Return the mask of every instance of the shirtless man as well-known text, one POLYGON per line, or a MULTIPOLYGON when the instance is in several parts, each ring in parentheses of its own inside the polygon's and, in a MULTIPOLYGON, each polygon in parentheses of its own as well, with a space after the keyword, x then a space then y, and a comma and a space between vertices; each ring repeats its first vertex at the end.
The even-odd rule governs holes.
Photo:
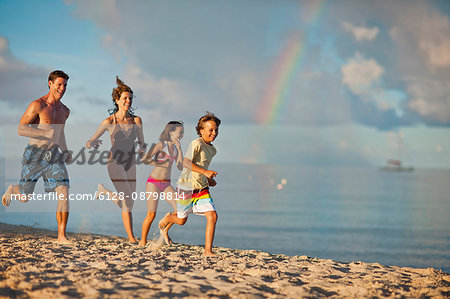
POLYGON ((49 93, 31 103, 21 118, 18 130, 18 135, 30 138, 23 155, 21 177, 19 185, 9 185, 2 199, 3 206, 9 206, 12 198, 18 198, 22 201, 28 201, 38 179, 43 176, 46 193, 56 191, 58 200, 56 216, 58 224, 58 241, 67 241, 66 229, 69 213, 68 193, 69 185, 68 173, 64 162, 70 162, 72 158, 67 149, 64 131, 64 125, 70 113, 69 109, 60 101, 65 93, 69 76, 61 71, 57 70, 50 73, 48 80, 49 93))

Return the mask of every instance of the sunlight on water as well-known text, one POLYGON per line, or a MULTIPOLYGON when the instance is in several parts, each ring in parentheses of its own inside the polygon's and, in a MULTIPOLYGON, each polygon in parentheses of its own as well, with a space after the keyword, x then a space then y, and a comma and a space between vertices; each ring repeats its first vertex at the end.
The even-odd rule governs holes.
MULTIPOLYGON (((448 215, 450 208, 450 170, 418 170, 412 173, 386 173, 375 169, 353 168, 323 168, 284 166, 256 166, 215 164, 215 169, 219 170, 218 186, 211 189, 219 216, 214 245, 242 249, 258 249, 274 253, 282 253, 290 255, 306 255, 345 261, 359 260, 399 266, 432 267, 450 272, 450 221, 448 215)), ((76 203, 69 219, 69 231, 125 236, 120 213, 113 203, 97 201, 92 203, 76 203), (84 205, 96 208, 86 210, 84 205)), ((53 229, 57 229, 52 203, 45 212, 20 212, 30 204, 13 203, 15 212, 0 212, 0 221, 15 224, 22 224, 53 229)), ((194 244, 204 244, 205 218, 194 215, 190 217, 186 225, 181 227, 175 225, 171 230, 171 236, 175 242, 194 244)), ((136 236, 140 236, 140 228, 146 212, 145 202, 136 202, 134 210, 134 229, 136 236)), ((171 207, 166 203, 160 203, 157 217, 148 236, 156 241, 159 237, 157 223, 171 207)), ((96 179, 87 177, 81 188, 74 183, 72 192, 80 192, 86 187, 95 190, 96 179)), ((144 188, 146 171, 137 174, 143 182, 138 183, 138 191, 144 188)))

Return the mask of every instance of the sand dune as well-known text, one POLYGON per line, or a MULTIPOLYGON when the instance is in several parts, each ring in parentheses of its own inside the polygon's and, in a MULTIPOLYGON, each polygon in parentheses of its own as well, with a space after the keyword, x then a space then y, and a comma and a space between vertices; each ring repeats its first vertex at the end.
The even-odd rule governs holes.
POLYGON ((303 256, 293 256, 276 255, 254 250, 237 250, 225 248, 214 248, 218 256, 213 258, 203 258, 203 247, 180 244, 164 247, 161 240, 154 241, 145 248, 129 244, 124 238, 86 234, 69 234, 72 242, 65 244, 56 243, 56 232, 15 225, 0 224, 0 297, 7 297, 143 297, 188 297, 278 298, 321 297, 354 298, 369 297, 446 298, 450 297, 450 275, 437 270, 392 267, 378 264, 358 262, 346 263, 303 256))

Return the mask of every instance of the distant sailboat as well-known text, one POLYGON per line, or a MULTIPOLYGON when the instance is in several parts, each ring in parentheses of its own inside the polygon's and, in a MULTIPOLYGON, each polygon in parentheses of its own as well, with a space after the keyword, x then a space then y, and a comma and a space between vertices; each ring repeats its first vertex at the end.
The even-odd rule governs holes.
POLYGON ((406 148, 400 135, 401 134, 397 134, 398 138, 398 143, 399 159, 391 159, 387 160, 387 165, 380 168, 383 171, 406 172, 410 172, 415 170, 412 166, 404 166, 403 163, 403 157, 408 157, 408 154, 406 148))

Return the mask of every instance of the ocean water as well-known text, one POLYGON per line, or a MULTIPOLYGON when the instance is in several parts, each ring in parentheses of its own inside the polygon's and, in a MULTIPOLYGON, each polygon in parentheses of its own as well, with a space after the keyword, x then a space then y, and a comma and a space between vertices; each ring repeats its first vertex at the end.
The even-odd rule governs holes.
MULTIPOLYGON (((375 168, 290 166, 284 165, 247 165, 213 164, 211 168, 218 171, 218 185, 211 190, 219 216, 213 245, 241 249, 257 249, 273 253, 292 255, 305 255, 342 261, 354 261, 375 262, 387 265, 418 267, 422 268, 433 267, 450 273, 450 170, 418 170, 408 173, 383 172, 375 168)), ((74 232, 87 232, 125 236, 120 211, 113 203, 104 201, 87 202, 72 202, 68 230, 74 232)), ((21 224, 52 229, 56 229, 55 203, 33 202, 25 203, 13 202, 9 209, 0 210, 0 221, 13 224, 21 224)), ((204 244, 205 217, 191 215, 185 227, 174 226, 170 231, 174 242, 193 244, 204 244)), ((107 170, 103 167, 81 176, 82 170, 71 169, 71 193, 93 191, 98 181, 111 185, 105 174, 107 170)), ((137 201, 134 208, 134 229, 136 236, 140 236, 142 220, 145 216, 146 207, 144 201, 137 201)), ((157 236, 157 222, 169 209, 169 205, 161 201, 156 221, 152 226, 150 234, 157 236)), ((147 169, 141 168, 138 173, 138 192, 144 192, 147 169)), ((14 179, 6 177, 5 184, 9 184, 14 179)))

